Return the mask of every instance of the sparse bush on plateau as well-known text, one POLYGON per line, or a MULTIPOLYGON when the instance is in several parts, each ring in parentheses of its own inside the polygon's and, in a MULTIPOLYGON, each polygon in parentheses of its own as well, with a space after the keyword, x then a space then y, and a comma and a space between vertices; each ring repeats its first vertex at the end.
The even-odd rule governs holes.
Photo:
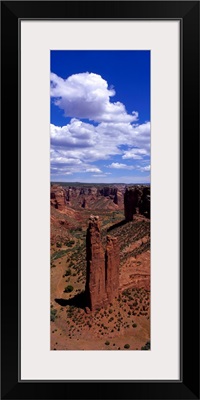
POLYGON ((58 310, 51 308, 50 318, 52 322, 54 322, 57 316, 56 317, 57 311, 58 310))
POLYGON ((125 349, 129 349, 130 347, 130 345, 129 344, 125 344, 124 347, 125 349))
POLYGON ((107 340, 105 343, 105 345, 109 345, 111 343, 107 340))
POLYGON ((142 345, 141 350, 150 350, 150 341, 146 342, 145 346, 143 346, 142 345))
POLYGON ((70 276, 71 274, 71 269, 70 268, 66 270, 65 275, 66 276, 70 276))
POLYGON ((70 240, 70 241, 67 242, 66 240, 65 245, 68 247, 72 247, 75 242, 74 240, 70 240))
POLYGON ((74 289, 72 285, 68 285, 67 288, 66 286, 64 292, 69 293, 73 291, 74 289))

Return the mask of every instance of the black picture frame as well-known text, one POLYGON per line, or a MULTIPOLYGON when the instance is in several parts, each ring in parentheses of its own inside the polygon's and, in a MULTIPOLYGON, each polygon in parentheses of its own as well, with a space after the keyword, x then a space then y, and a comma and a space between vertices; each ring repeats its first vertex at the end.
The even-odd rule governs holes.
POLYGON ((2 281, 1 291, 2 295, 1 353, 1 375, 2 399, 163 399, 199 399, 199 251, 198 231, 199 223, 199 95, 199 1, 47 1, 1 1, 2 58, 1 66, 2 100, 2 133, 1 137, 2 147, 2 218, 2 259, 1 273, 2 281), (20 263, 20 138, 18 107, 20 101, 19 74, 18 33, 20 19, 66 19, 72 19, 164 19, 180 19, 182 28, 180 49, 181 53, 181 91, 180 95, 181 103, 181 171, 180 186, 181 202, 180 206, 181 228, 181 361, 181 381, 43 381, 19 381, 18 336, 19 331, 18 320, 18 313, 20 298, 20 276, 17 267, 20 263), (15 187, 18 180, 18 192, 15 187))

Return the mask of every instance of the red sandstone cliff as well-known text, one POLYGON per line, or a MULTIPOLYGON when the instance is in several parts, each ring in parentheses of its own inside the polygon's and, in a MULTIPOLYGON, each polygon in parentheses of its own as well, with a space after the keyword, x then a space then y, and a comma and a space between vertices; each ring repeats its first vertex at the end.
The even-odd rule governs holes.
POLYGON ((61 186, 57 184, 51 184, 51 205, 59 210, 63 211, 65 206, 67 205, 75 209, 82 208, 87 208, 93 210, 105 208, 109 210, 114 210, 123 209, 124 185, 120 185, 115 187, 93 186, 84 186, 82 187, 78 185, 76 186, 61 186))
POLYGON ((138 186, 134 187, 127 187, 124 196, 124 212, 126 221, 132 221, 133 219, 133 215, 137 213, 143 214, 144 215, 149 218, 150 218, 150 187, 148 186, 138 186))
POLYGON ((51 205, 57 209, 62 210, 65 208, 66 202, 66 194, 64 189, 60 186, 55 186, 55 185, 51 187, 50 196, 51 201, 51 205))

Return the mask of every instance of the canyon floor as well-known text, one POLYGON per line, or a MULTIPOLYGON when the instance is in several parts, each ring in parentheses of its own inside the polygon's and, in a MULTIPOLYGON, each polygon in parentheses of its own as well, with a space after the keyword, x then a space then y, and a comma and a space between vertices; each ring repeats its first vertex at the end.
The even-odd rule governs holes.
POLYGON ((87 207, 83 207, 79 200, 79 196, 75 196, 65 204, 61 204, 57 209, 51 204, 51 350, 148 350, 150 341, 150 220, 139 214, 134 215, 133 221, 126 222, 124 218, 124 207, 121 195, 119 204, 114 204, 112 196, 93 196, 86 196, 87 207), (106 234, 112 235, 118 238, 120 249, 120 284, 118 297, 104 309, 99 309, 92 312, 85 308, 86 258, 86 234, 89 218, 91 214, 99 216, 103 245, 106 246, 106 234))

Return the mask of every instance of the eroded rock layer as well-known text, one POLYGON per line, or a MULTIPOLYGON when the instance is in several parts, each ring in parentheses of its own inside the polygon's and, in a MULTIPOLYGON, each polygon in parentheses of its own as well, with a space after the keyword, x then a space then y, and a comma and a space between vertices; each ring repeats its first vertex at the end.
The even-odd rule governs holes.
POLYGON ((50 195, 51 203, 52 206, 59 210, 63 210, 65 208, 66 204, 66 196, 65 191, 61 186, 57 186, 55 185, 51 187, 50 195))

